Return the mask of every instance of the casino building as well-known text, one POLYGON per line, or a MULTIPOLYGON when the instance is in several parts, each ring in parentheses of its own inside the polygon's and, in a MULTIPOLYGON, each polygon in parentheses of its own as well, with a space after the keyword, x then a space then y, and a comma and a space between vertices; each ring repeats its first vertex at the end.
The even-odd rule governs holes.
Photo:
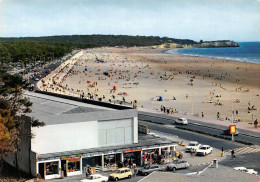
POLYGON ((138 117, 136 109, 114 109, 57 97, 38 93, 26 92, 24 96, 29 97, 33 104, 32 112, 29 117, 23 116, 25 119, 23 136, 17 152, 4 157, 4 160, 12 166, 18 166, 19 170, 31 174, 35 177, 40 174, 42 178, 47 179, 57 178, 82 174, 86 166, 91 166, 98 170, 105 170, 117 167, 118 163, 131 159, 137 165, 142 165, 144 161, 143 155, 151 153, 156 151, 159 154, 167 155, 174 152, 176 148, 176 143, 165 139, 160 139, 142 134, 138 134, 138 117), (30 121, 31 117, 47 124, 42 127, 31 127, 30 121), (34 137, 29 137, 28 133, 32 133, 34 137))

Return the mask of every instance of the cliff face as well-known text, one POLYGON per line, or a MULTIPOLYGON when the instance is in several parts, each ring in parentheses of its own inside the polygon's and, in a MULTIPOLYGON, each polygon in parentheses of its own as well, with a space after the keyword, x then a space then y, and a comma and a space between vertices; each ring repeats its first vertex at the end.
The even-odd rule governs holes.
POLYGON ((214 41, 200 42, 193 44, 182 44, 170 43, 164 44, 153 46, 151 47, 156 48, 211 48, 228 47, 239 47, 239 44, 233 41, 226 40, 224 41, 214 41))
POLYGON ((211 48, 226 47, 239 47, 239 44, 233 41, 213 41, 211 42, 205 42, 194 44, 193 43, 192 47, 199 48, 211 48))

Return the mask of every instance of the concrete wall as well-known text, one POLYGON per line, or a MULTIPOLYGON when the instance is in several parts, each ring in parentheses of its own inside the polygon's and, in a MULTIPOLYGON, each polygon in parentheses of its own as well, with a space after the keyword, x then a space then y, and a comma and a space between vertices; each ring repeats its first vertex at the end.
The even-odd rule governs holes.
MULTIPOLYGON (((33 170, 31 165, 34 161, 34 166, 35 164, 36 158, 36 154, 32 152, 31 153, 30 142, 31 138, 30 137, 31 129, 30 118, 25 116, 22 116, 22 117, 25 121, 23 128, 23 129, 20 133, 21 137, 21 141, 18 146, 17 156, 18 160, 18 168, 19 170, 29 174, 35 175, 36 168, 34 169, 33 170)), ((3 158, 6 162, 12 166, 16 167, 16 156, 14 151, 13 153, 11 153, 6 156, 4 154, 3 158)))
POLYGON ((84 99, 80 99, 82 98, 72 96, 59 94, 50 92, 43 91, 37 90, 35 92, 47 95, 49 95, 62 98, 72 100, 81 102, 95 105, 105 107, 121 110, 130 109, 132 109, 132 105, 131 107, 127 106, 111 104, 111 103, 96 101, 97 100, 84 99))
POLYGON ((31 165, 31 172, 32 176, 36 177, 37 175, 37 161, 36 157, 37 159, 37 154, 36 153, 31 151, 30 157, 32 158, 30 159, 31 165))
POLYGON ((32 129, 32 133, 36 134, 35 138, 32 139, 32 150, 39 154, 42 154, 60 152, 78 150, 98 147, 98 136, 97 121, 87 121, 89 122, 72 123, 52 125, 47 125, 43 127, 35 128, 32 129))
POLYGON ((134 143, 138 143, 138 118, 136 117, 134 117, 134 124, 133 128, 134 132, 133 130, 134 136, 134 143))

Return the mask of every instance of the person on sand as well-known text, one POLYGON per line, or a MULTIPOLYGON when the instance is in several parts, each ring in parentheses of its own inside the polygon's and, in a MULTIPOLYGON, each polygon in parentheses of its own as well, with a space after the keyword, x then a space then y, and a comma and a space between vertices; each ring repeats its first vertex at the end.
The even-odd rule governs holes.
POLYGON ((204 112, 201 113, 203 114, 201 114, 204 119, 204 112))
POLYGON ((217 113, 217 119, 221 118, 220 117, 220 113, 218 111, 217 113))

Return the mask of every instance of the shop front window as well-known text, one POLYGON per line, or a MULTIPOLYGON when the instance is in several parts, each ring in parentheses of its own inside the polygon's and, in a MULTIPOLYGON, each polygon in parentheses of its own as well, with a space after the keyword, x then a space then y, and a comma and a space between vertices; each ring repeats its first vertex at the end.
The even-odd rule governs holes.
POLYGON ((46 163, 46 175, 49 175, 58 174, 58 166, 59 162, 58 161, 56 162, 50 162, 46 163))
POLYGON ((108 155, 104 156, 104 167, 107 168, 113 167, 117 167, 117 165, 120 161, 120 154, 110 154, 112 155, 108 155))
POLYGON ((80 171, 80 159, 76 159, 72 160, 68 160, 68 172, 71 172, 80 171))

